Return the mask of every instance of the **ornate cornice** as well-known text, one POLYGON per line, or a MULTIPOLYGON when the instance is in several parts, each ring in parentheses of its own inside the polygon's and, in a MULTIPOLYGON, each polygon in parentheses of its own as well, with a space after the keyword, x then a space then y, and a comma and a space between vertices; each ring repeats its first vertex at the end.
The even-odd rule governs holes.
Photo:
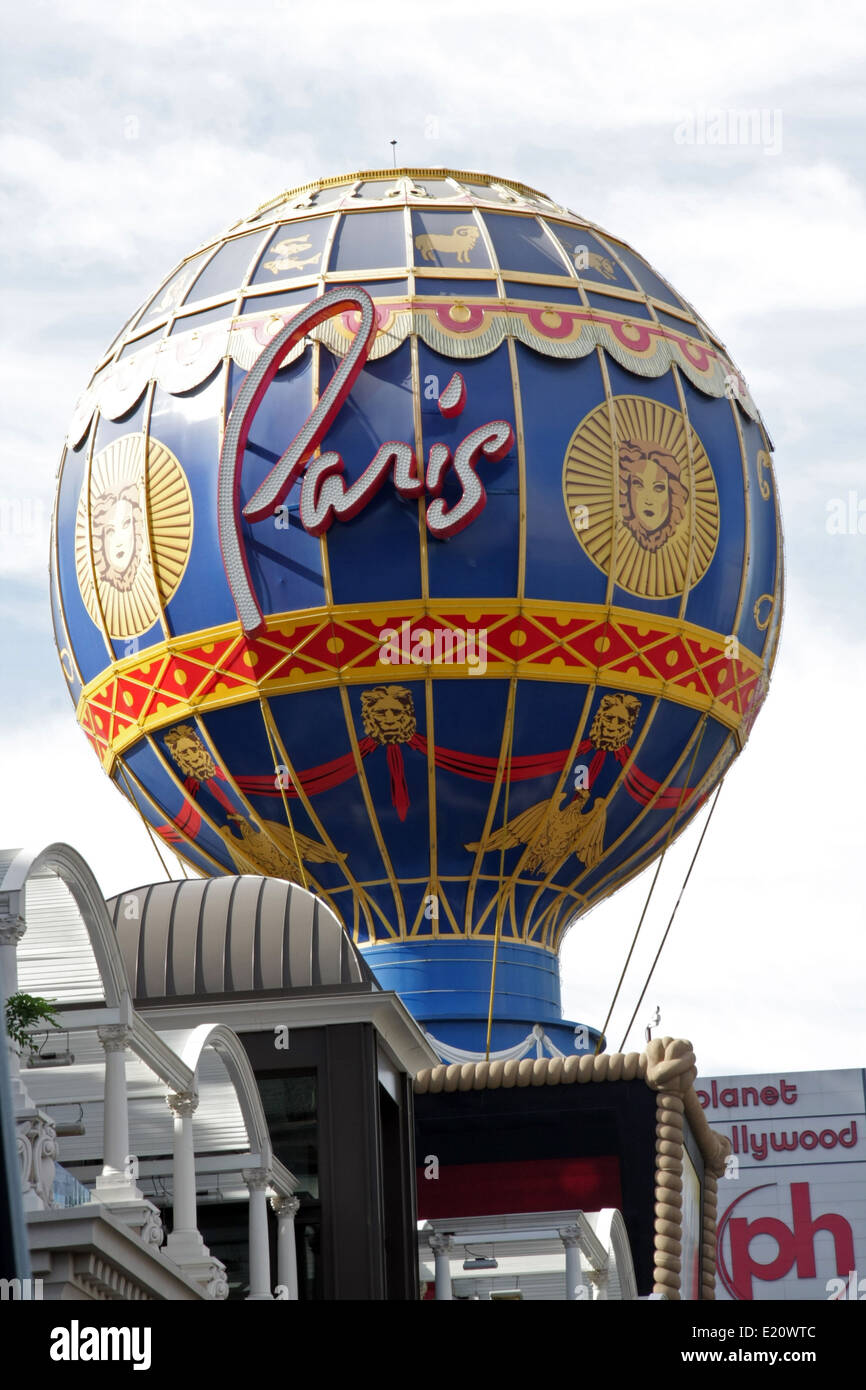
POLYGON ((129 1044, 130 1030, 128 1026, 121 1024, 111 1024, 98 1027, 96 1031, 106 1053, 113 1052, 122 1052, 126 1050, 129 1044))
MULTIPOLYGON (((11 911, 8 907, 4 910, 2 906, 2 899, 0 899, 0 946, 16 945, 22 938, 26 930, 26 920, 15 911, 11 911)), ((6 898, 8 903, 8 895, 4 895, 6 898)))
POLYGON ((280 1194, 273 1194, 270 1198, 271 1209, 281 1222, 287 1220, 294 1220, 300 1208, 300 1199, 295 1196, 287 1196, 280 1194))
POLYGON ((260 1169, 253 1170, 242 1170, 242 1175, 243 1179, 251 1193, 256 1192, 266 1191, 272 1181, 272 1177, 268 1171, 260 1169))
POLYGON ((173 1092, 166 1095, 166 1103, 176 1117, 187 1118, 193 1115, 199 1104, 199 1098, 196 1094, 189 1092, 177 1093, 173 1092))

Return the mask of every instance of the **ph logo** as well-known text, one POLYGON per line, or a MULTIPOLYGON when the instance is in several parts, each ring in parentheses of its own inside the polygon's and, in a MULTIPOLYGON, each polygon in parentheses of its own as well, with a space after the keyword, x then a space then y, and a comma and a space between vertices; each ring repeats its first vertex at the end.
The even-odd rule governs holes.
POLYGON ((832 1236, 837 1275, 845 1275, 855 1264, 853 1234, 850 1223, 838 1213, 828 1213, 813 1217, 808 1182, 790 1185, 792 1228, 777 1218, 766 1216, 750 1221, 745 1217, 732 1215, 736 1208, 754 1193, 777 1184, 763 1184, 748 1190, 732 1202, 720 1220, 717 1234, 718 1272, 725 1289, 734 1300, 753 1300, 753 1279, 774 1282, 785 1277, 795 1264, 798 1279, 816 1278, 814 1239, 818 1232, 826 1232, 832 1236), (760 1235, 769 1235, 778 1245, 778 1254, 766 1264, 753 1259, 750 1248, 753 1240, 760 1235))

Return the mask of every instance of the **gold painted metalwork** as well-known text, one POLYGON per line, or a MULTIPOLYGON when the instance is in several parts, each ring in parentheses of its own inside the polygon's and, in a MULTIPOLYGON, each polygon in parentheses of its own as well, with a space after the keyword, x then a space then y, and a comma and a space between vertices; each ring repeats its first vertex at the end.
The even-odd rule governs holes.
POLYGON ((774 610, 774 597, 770 594, 762 594, 755 602, 753 606, 753 615, 755 623, 759 630, 764 631, 767 629, 774 610), (762 607, 765 603, 767 606, 766 611, 763 617, 761 615, 762 607))
POLYGON ((769 500, 771 495, 771 486, 773 475, 771 460, 768 452, 764 450, 758 450, 756 462, 760 493, 764 500, 769 500))
POLYGON ((397 933, 389 926, 389 936, 398 933, 402 940, 407 934, 407 925, 404 904, 388 849, 380 827, 359 747, 347 688, 341 684, 339 691, 342 709, 359 785, 370 825, 394 899, 397 933))
MULTIPOLYGON (((218 827, 218 831, 239 871, 261 873, 300 882, 305 886, 302 862, 338 862, 342 856, 327 845, 295 832, 291 824, 287 827, 270 820, 262 820, 259 825, 239 814, 227 813, 238 833, 234 834, 231 827, 218 827)), ((172 758, 184 776, 206 781, 217 775, 216 764, 195 729, 187 724, 179 724, 166 733, 165 742, 172 758)))
MULTIPOLYGON (((659 695, 690 708, 710 713, 728 728, 738 729, 764 665, 761 659, 741 644, 737 659, 726 657, 727 637, 681 620, 600 605, 506 599, 474 600, 470 606, 445 599, 435 602, 414 600, 395 606, 379 603, 267 616, 265 633, 251 647, 237 623, 169 639, 121 660, 86 685, 78 701, 77 717, 107 768, 145 733, 167 727, 195 713, 287 692, 393 681, 395 666, 382 660, 381 628, 426 618, 447 632, 486 626, 487 679, 518 677, 585 684, 606 684, 639 694, 659 695), (341 664, 333 648, 343 640, 352 643, 352 657, 341 664)), ((405 678, 464 679, 468 665, 431 662, 404 668, 405 678)))
POLYGON ((81 493, 76 516, 75 539, 76 574, 83 601, 92 621, 112 638, 133 638, 148 631, 177 590, 185 571, 192 545, 193 527, 192 498, 184 472, 173 452, 151 437, 144 466, 145 444, 141 434, 129 434, 114 441, 96 455, 81 493))
POLYGON ((591 793, 583 790, 567 806, 561 807, 546 799, 521 812, 481 845, 477 843, 466 844, 466 850, 487 852, 525 845, 530 847, 524 864, 529 872, 551 872, 573 853, 589 870, 602 858, 605 800, 598 797, 588 812, 584 809, 591 793))
MULTIPOLYGON (((446 168, 414 167, 409 166, 387 171, 394 180, 401 178, 424 178, 444 181, 450 178, 460 185, 471 184, 490 187, 493 193, 500 187, 517 193, 531 201, 539 200, 552 210, 565 211, 561 206, 539 191, 525 184, 509 179, 500 179, 484 173, 446 168)), ((291 199, 309 193, 367 180, 381 180, 384 172, 379 169, 358 171, 353 173, 330 177, 296 186, 285 191, 258 207, 250 220, 261 217, 267 212, 282 206, 291 199)), ((453 194, 453 201, 465 200, 467 193, 462 187, 456 187, 453 194)), ((497 193, 490 201, 503 201, 497 193)))
POLYGON ((718 495, 712 469, 701 441, 680 412, 646 397, 622 396, 613 398, 613 427, 607 401, 594 408, 579 424, 569 444, 563 468, 563 491, 569 520, 576 537, 590 560, 607 575, 611 574, 613 549, 617 552, 616 583, 630 593, 644 597, 669 599, 700 579, 711 562, 718 540, 720 519, 718 495), (612 481, 617 463, 619 476, 616 501, 612 481), (690 445, 694 460, 693 475, 690 466, 690 445), (693 526, 695 547, 689 545, 693 526), (610 539, 614 522, 615 548, 610 539))

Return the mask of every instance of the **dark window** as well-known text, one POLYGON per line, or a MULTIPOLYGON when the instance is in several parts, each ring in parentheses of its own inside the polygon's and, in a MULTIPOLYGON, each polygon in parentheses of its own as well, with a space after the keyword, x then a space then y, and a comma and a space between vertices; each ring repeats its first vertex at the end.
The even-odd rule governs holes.
POLYGON ((187 297, 187 303, 229 292, 234 293, 245 280, 251 264, 256 258, 262 239, 261 230, 228 242, 220 248, 201 273, 187 297))
POLYGON ((587 298, 590 305, 603 311, 624 317, 650 319, 651 315, 646 305, 637 301, 620 299, 613 296, 609 296, 588 292, 587 298))
POLYGON ((228 325, 234 314, 234 300, 233 300, 210 309, 180 317, 175 320, 170 331, 170 337, 202 328, 212 323, 223 321, 228 325))
POLYGON ((175 311, 182 302, 192 283, 206 259, 206 253, 202 253, 184 265, 159 288, 148 306, 140 321, 142 326, 148 321, 163 317, 175 311))
POLYGON ((644 261, 623 245, 611 242, 617 256, 628 268, 646 294, 679 307, 685 307, 680 299, 667 284, 660 279, 644 261))
POLYGON ((258 1084, 276 1157, 295 1175, 299 1183, 297 1196, 318 1199, 317 1075, 314 1070, 275 1076, 259 1076, 258 1084))
POLYGON ((456 298, 472 297, 472 296, 497 299, 498 295, 496 281, 491 279, 476 280, 467 278, 459 280, 441 279, 416 275, 415 286, 416 296, 421 297, 432 295, 445 295, 456 298))
POLYGON ((500 267, 504 271, 512 271, 567 276, 570 272, 566 260, 551 237, 547 235, 542 225, 535 217, 499 214, 486 212, 484 217, 500 267))
POLYGON ((381 268, 406 266, 406 254, 403 217, 402 211, 365 213, 359 212, 343 213, 331 255, 329 269, 335 271, 375 270, 381 268))

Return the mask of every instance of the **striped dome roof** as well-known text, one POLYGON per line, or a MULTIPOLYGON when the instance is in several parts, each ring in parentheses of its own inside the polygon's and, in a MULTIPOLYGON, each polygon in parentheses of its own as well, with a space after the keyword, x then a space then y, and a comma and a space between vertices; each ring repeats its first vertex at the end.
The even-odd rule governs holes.
POLYGON ((136 1000, 354 986, 375 988, 375 978, 328 907, 309 892, 287 881, 247 875, 209 880, 182 880, 142 886, 107 901, 136 1000))

